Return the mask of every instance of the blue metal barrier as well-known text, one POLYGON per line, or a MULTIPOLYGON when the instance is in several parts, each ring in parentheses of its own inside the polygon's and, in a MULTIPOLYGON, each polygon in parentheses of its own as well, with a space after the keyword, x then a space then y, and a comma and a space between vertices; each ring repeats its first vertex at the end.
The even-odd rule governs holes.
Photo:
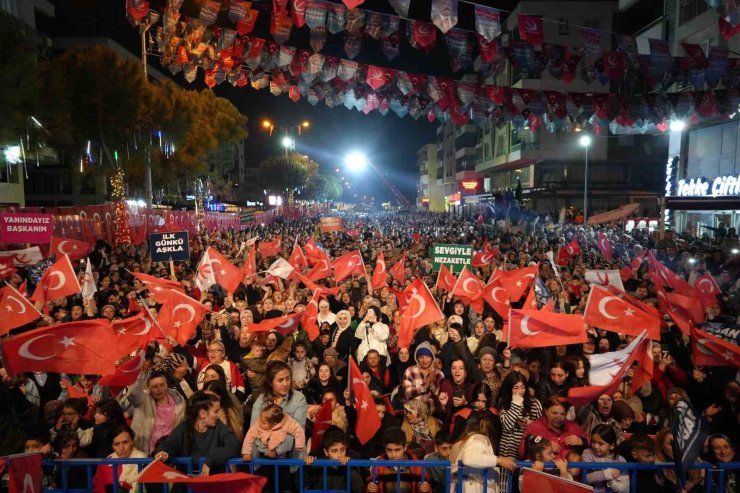
MULTIPOLYGON (((421 477, 426 481, 428 468, 444 468, 445 492, 449 492, 454 479, 456 483, 456 493, 463 493, 464 483, 456 479, 474 475, 481 478, 484 493, 488 492, 488 479, 496 479, 498 493, 514 493, 519 490, 514 484, 514 474, 496 468, 482 469, 469 468, 458 462, 458 472, 453 476, 450 463, 446 461, 432 461, 428 460, 404 461, 351 460, 344 466, 333 460, 316 460, 309 466, 301 459, 255 459, 249 462, 236 458, 227 462, 227 467, 242 469, 246 467, 250 473, 271 474, 263 469, 273 468, 275 490, 279 488, 280 478, 279 467, 297 468, 296 475, 292 475, 291 479, 298 487, 299 492, 309 493, 345 491, 351 493, 350 486, 351 470, 360 468, 363 479, 376 480, 376 468, 383 467, 396 468, 396 486, 400 490, 402 468, 418 468, 421 472, 421 477), (328 471, 329 467, 346 468, 346 490, 328 490, 328 471), (306 489, 305 467, 318 468, 322 470, 322 489, 306 489), (365 477, 364 470, 369 471, 365 477)), ((92 480, 96 466, 134 464, 140 470, 151 462, 150 457, 141 459, 89 459, 47 460, 42 463, 45 468, 60 468, 62 484, 55 489, 43 489, 47 493, 78 493, 90 491, 92 487, 92 480), (70 467, 85 467, 87 488, 83 489, 69 489, 69 471, 70 467)), ((568 467, 581 469, 581 474, 584 479, 587 471, 610 468, 628 471, 630 475, 630 492, 635 493, 637 484, 637 471, 646 470, 658 471, 675 468, 673 463, 642 464, 638 463, 610 463, 575 462, 568 463, 568 467)), ((706 463, 695 463, 691 469, 705 470, 704 477, 705 493, 724 493, 728 471, 740 471, 740 461, 716 466, 706 463)), ((172 458, 169 464, 183 466, 188 474, 197 473, 205 460, 201 459, 196 470, 189 457, 172 458)), ((119 493, 117 468, 113 467, 113 493, 119 493)), ((531 467, 531 461, 516 461, 518 467, 531 467)), ((544 463, 546 469, 555 469, 554 463, 544 463)), ((143 493, 144 485, 138 484, 138 492, 143 493)), ((164 492, 168 492, 167 485, 164 492)))

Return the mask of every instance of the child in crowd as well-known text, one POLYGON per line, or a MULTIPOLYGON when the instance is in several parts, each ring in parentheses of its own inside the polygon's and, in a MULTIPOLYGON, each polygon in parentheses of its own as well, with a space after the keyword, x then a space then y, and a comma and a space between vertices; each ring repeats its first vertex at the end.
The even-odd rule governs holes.
MULTIPOLYGON (((655 443, 648 435, 640 433, 635 433, 629 440, 623 443, 625 455, 629 462, 634 462, 642 464, 653 464, 655 461, 655 443)), ((637 477, 637 485, 635 493, 653 493, 661 489, 656 480, 655 471, 651 470, 638 470, 633 472, 637 477)))
MULTIPOLYGON (((581 462, 582 458, 581 454, 575 450, 571 450, 566 454, 565 459, 568 463, 574 463, 581 462)), ((576 467, 568 467, 567 471, 575 481, 581 481, 581 469, 576 467)))
MULTIPOLYGON (((323 456, 316 457, 309 455, 305 458, 305 463, 310 466, 317 458, 321 459, 336 460, 343 466, 345 466, 351 457, 347 453, 346 437, 343 431, 333 427, 326 430, 324 435, 322 444, 323 450, 323 456)), ((344 467, 329 467, 325 469, 327 477, 326 488, 330 490, 347 490, 347 473, 344 467)), ((308 483, 310 488, 320 489, 324 488, 322 468, 309 468, 308 483)), ((364 490, 364 481, 358 469, 354 467, 350 469, 350 491, 357 492, 364 490)))
MULTIPOLYGON (((451 439, 451 434, 447 431, 443 430, 436 433, 434 437, 435 445, 435 452, 427 454, 424 458, 424 460, 446 461, 449 460, 451 448, 453 443, 451 439)), ((445 467, 431 467, 426 469, 427 477, 433 491, 443 491, 445 486, 445 467)))
MULTIPOLYGON (((431 493, 430 483, 422 480, 420 467, 401 467, 377 466, 373 474, 368 477, 366 489, 366 493, 382 493, 386 492, 409 493, 415 492, 424 493, 431 493), (400 488, 396 487, 400 483, 400 488)), ((399 428, 389 428, 383 432, 382 441, 385 452, 376 459, 383 461, 417 460, 418 458, 410 451, 406 449, 406 434, 399 428)))
POLYGON ((544 471, 544 462, 553 462, 557 468, 559 476, 564 479, 573 480, 572 476, 568 471, 568 462, 558 457, 554 452, 552 443, 547 439, 540 436, 529 436, 527 439, 527 452, 526 459, 533 462, 532 469, 540 472, 544 471))
POLYGON ((288 359, 287 363, 291 368, 293 379, 293 386, 294 390, 301 391, 306 388, 310 380, 315 376, 316 372, 315 368, 311 360, 307 357, 308 351, 306 343, 302 341, 296 341, 293 345, 291 355, 288 359))
POLYGON ((270 404, 261 411, 259 418, 249 429, 244 440, 242 450, 242 456, 245 461, 251 461, 254 451, 267 458, 276 458, 287 456, 292 450, 285 445, 291 443, 284 439, 289 435, 293 437, 296 451, 302 452, 305 447, 305 431, 295 419, 283 413, 282 409, 277 404, 270 404))
POLYGON ((264 381, 264 376, 267 363, 265 356, 265 344, 260 337, 255 337, 250 344, 250 352, 241 358, 240 365, 244 369, 248 384, 250 389, 257 389, 261 387, 264 381))
MULTIPOLYGON (((626 463, 625 459, 616 453, 617 441, 617 436, 613 426, 606 424, 599 424, 592 430, 590 447, 583 452, 582 462, 615 462, 626 463)), ((588 470, 586 476, 586 483, 594 486, 594 493, 605 493, 609 491, 616 493, 628 493, 630 486, 629 475, 624 471, 613 468, 598 470, 588 470)))

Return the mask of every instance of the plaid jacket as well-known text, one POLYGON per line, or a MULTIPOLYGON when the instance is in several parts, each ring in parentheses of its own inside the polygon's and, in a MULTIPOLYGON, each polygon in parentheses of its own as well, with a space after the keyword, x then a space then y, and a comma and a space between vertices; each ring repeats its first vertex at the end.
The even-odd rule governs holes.
POLYGON ((439 394, 441 383, 444 379, 443 373, 436 369, 432 368, 428 377, 422 377, 421 370, 416 364, 406 369, 404 374, 403 385, 405 401, 407 402, 421 395, 428 407, 431 415, 437 406, 437 397, 439 394))

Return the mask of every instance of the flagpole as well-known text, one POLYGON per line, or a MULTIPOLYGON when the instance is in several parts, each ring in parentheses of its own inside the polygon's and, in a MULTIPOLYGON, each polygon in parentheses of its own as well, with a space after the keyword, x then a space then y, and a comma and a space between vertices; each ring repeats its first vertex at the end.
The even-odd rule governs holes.
POLYGON ((137 299, 159 330, 162 336, 166 339, 167 337, 157 320, 156 317, 153 316, 144 302, 141 297, 137 296, 137 299))

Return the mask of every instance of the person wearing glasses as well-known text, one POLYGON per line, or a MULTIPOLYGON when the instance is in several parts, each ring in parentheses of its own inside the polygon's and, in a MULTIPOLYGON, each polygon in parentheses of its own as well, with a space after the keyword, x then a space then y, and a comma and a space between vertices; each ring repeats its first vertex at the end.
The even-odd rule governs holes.
POLYGON ((205 382, 206 373, 209 367, 215 365, 220 366, 225 375, 227 388, 240 399, 245 398, 245 387, 242 375, 236 363, 226 359, 226 352, 224 344, 220 341, 212 341, 208 346, 207 358, 197 358, 197 386, 198 390, 203 390, 205 382))

